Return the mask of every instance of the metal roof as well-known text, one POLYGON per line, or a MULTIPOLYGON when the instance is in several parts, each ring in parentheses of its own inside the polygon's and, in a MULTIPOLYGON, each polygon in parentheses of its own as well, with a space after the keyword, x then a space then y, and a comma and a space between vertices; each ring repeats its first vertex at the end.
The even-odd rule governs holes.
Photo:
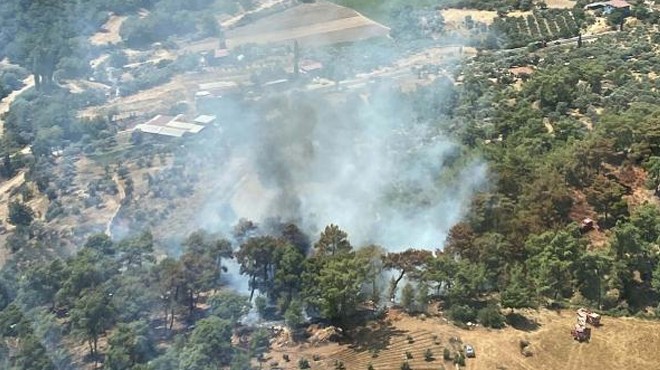
POLYGON ((193 122, 196 123, 202 124, 204 125, 212 123, 216 120, 217 117, 214 115, 201 115, 196 118, 195 118, 193 122))

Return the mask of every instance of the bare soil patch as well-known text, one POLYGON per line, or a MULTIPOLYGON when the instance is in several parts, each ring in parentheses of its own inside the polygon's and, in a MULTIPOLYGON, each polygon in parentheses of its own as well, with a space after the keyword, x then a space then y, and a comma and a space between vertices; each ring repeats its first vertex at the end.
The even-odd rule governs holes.
POLYGON ((388 28, 363 16, 354 10, 326 2, 321 1, 314 3, 305 3, 276 14, 260 19, 253 23, 232 30, 227 32, 227 46, 231 48, 250 43, 264 44, 269 43, 291 42, 295 40, 304 45, 325 45, 344 42, 358 41, 374 37, 385 37, 390 33, 388 28))
POLYGON ((510 72, 516 76, 525 75, 529 75, 533 74, 535 70, 531 67, 527 66, 523 66, 519 67, 514 67, 509 69, 509 73, 510 72))
POLYGON ((90 41, 93 45, 97 45, 114 44, 118 43, 122 41, 119 31, 123 22, 128 17, 124 16, 111 15, 107 22, 102 26, 100 31, 91 36, 90 41))
POLYGON ((591 25, 588 26, 585 35, 593 35, 602 33, 611 30, 611 27, 607 25, 606 19, 601 17, 597 17, 595 23, 591 25))
POLYGON ((507 16, 512 17, 522 17, 526 18, 529 14, 530 15, 534 13, 530 11, 526 11, 516 10, 507 13, 507 16))
POLYGON ((545 0, 545 2, 548 8, 565 9, 569 9, 574 7, 576 2, 572 0, 545 0))

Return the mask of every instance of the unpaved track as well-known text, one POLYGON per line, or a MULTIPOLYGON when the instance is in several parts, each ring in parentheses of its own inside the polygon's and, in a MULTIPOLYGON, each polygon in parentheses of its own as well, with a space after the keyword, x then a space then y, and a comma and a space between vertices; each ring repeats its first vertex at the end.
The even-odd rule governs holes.
POLYGON ((122 203, 126 196, 125 189, 123 185, 119 180, 118 175, 113 176, 113 181, 117 184, 119 199, 117 203, 116 209, 108 222, 106 226, 105 234, 112 238, 112 226, 116 217, 119 213, 122 207, 122 203))
POLYGON ((35 76, 31 75, 23 81, 24 87, 19 90, 16 90, 0 101, 0 136, 2 136, 4 132, 4 121, 2 118, 5 113, 8 112, 10 106, 17 97, 28 89, 34 86, 34 77, 35 76))

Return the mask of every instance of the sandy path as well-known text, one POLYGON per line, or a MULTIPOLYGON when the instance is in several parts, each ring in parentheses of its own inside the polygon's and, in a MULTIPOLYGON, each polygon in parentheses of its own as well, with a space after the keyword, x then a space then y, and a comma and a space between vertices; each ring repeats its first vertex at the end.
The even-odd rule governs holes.
POLYGON ((23 184, 25 180, 25 171, 20 171, 17 175, 10 179, 1 183, 0 186, 0 221, 4 223, 8 215, 9 194, 11 190, 23 184))
POLYGON ((118 175, 113 176, 113 181, 117 184, 119 200, 118 199, 115 212, 113 213, 106 226, 105 234, 109 236, 112 240, 112 225, 120 210, 122 206, 123 199, 126 197, 124 185, 119 181, 118 175))
POLYGON ((0 136, 2 136, 4 132, 4 121, 1 117, 8 111, 11 104, 19 95, 28 89, 34 86, 34 77, 35 76, 31 75, 23 81, 25 86, 19 90, 16 90, 0 101, 0 136))

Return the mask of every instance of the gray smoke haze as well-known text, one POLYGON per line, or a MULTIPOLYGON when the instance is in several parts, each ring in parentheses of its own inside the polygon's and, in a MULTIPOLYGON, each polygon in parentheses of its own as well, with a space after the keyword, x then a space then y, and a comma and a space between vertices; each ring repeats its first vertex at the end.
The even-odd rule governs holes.
MULTIPOLYGON (((465 215, 473 193, 485 183, 487 168, 480 159, 466 156, 461 147, 448 136, 442 124, 420 120, 414 101, 386 81, 347 87, 339 93, 328 87, 311 91, 303 86, 295 89, 285 88, 279 93, 267 93, 260 99, 220 114, 230 152, 225 163, 217 166, 216 190, 199 214, 198 225, 229 235, 232 226, 242 217, 262 224, 272 218, 287 222, 294 222, 314 240, 327 224, 334 223, 347 232, 353 245, 379 244, 390 252, 413 248, 435 249, 442 247, 448 230, 465 215)), ((408 47, 402 47, 392 40, 363 41, 352 46, 328 47, 323 50, 303 50, 303 54, 328 53, 334 56, 335 63, 324 67, 329 70, 347 70, 345 63, 369 60, 373 65, 386 66, 403 56, 401 51, 422 41, 410 39, 408 47)), ((439 93, 435 99, 449 99, 449 94, 439 93)))
MULTIPOLYGON (((241 128, 234 133, 228 129, 226 140, 234 144, 229 162, 240 161, 243 170, 240 177, 232 180, 239 184, 234 195, 218 194, 219 202, 211 199, 200 215, 209 227, 226 230, 242 216, 257 222, 272 218, 295 222, 314 239, 327 224, 337 224, 348 233, 352 243, 357 246, 374 243, 394 252, 411 247, 433 249, 442 247, 447 232, 464 214, 474 191, 485 183, 486 168, 481 160, 463 157, 460 147, 443 134, 441 128, 416 121, 409 103, 394 89, 382 86, 370 86, 361 94, 349 93, 343 98, 322 93, 296 92, 274 98, 261 106, 256 117, 248 122, 231 122, 241 128), (224 208, 223 217, 217 213, 224 208)), ((219 173, 219 181, 227 181, 227 172, 219 173)))

